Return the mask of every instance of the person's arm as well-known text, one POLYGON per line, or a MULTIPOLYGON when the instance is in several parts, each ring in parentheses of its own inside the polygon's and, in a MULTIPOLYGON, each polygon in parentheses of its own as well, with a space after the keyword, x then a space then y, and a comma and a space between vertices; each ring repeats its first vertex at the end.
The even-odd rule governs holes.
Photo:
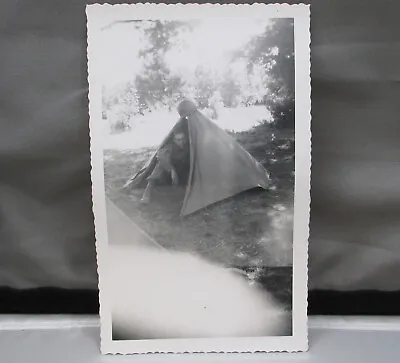
POLYGON ((171 161, 172 147, 171 145, 168 145, 162 148, 161 148, 157 154, 157 159, 164 169, 171 173, 171 176, 173 184, 176 185, 178 184, 178 176, 171 161))

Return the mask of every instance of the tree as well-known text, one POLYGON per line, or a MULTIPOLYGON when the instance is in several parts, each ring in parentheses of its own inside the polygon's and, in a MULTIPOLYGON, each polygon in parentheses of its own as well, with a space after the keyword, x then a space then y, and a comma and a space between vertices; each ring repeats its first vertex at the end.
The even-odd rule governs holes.
POLYGON ((261 35, 252 39, 244 49, 234 54, 234 59, 241 58, 247 60, 247 71, 250 76, 256 67, 262 66, 266 75, 268 75, 265 85, 265 93, 263 98, 263 102, 270 110, 277 124, 282 127, 294 127, 295 86, 294 67, 294 21, 290 18, 277 18, 272 21, 261 35))
POLYGON ((240 97, 242 93, 242 88, 240 82, 236 78, 231 68, 228 68, 222 76, 222 80, 220 86, 220 91, 223 103, 227 107, 236 107, 240 101, 240 97))
POLYGON ((164 21, 156 20, 151 25, 144 29, 144 35, 148 41, 148 46, 139 51, 139 57, 144 58, 144 68, 142 73, 136 77, 135 84, 137 91, 140 111, 148 110, 159 105, 162 105, 171 107, 181 95, 181 90, 184 85, 179 76, 172 74, 168 68, 164 59, 166 52, 174 45, 174 41, 181 30, 190 26, 186 23, 178 21, 164 21))
POLYGON ((216 83, 215 85, 216 80, 213 76, 209 70, 201 66, 198 66, 195 71, 195 82, 194 86, 195 92, 195 101, 200 109, 210 107, 210 100, 214 93, 217 88, 216 83))
POLYGON ((107 92, 103 86, 103 94, 102 98, 103 102, 103 119, 107 120, 110 126, 111 132, 119 132, 131 129, 133 117, 138 113, 138 102, 135 85, 131 80, 122 86, 107 92))

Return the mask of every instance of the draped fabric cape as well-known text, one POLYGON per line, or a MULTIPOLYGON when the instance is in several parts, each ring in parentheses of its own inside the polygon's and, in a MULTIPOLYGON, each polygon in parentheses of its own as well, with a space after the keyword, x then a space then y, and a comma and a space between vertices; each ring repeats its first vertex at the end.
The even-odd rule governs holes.
MULTIPOLYGON (((197 108, 193 107, 177 107, 182 117, 187 117, 190 148, 190 167, 187 187, 181 210, 181 215, 186 216, 205 207, 233 196, 247 190, 259 187, 267 189, 269 185, 269 175, 262 165, 249 154, 234 138, 206 117, 197 109, 197 108)), ((178 124, 178 122, 167 135, 157 150, 140 171, 127 182, 125 186, 136 187, 143 187, 157 162, 156 155, 159 149, 166 145, 178 124)))

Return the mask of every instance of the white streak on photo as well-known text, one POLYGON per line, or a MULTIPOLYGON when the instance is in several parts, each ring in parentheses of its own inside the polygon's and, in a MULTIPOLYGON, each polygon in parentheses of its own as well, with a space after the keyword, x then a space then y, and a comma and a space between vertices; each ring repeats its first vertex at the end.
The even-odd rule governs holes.
POLYGON ((109 272, 106 277, 107 289, 111 299, 111 312, 113 319, 113 332, 122 336, 133 336, 140 339, 212 338, 213 337, 244 337, 278 335, 290 334, 290 321, 288 315, 268 294, 254 286, 250 286, 245 278, 232 271, 228 270, 186 253, 171 253, 163 250, 123 245, 110 247, 107 266, 109 272))

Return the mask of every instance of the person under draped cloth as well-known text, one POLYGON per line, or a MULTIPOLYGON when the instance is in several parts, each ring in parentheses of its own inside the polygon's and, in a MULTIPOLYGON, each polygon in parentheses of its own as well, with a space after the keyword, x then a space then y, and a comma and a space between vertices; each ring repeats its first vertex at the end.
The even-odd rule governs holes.
POLYGON ((156 164, 151 174, 147 178, 147 185, 141 199, 142 204, 150 204, 152 191, 155 185, 159 184, 186 185, 190 167, 190 149, 187 118, 185 117, 181 117, 176 128, 173 133, 171 138, 164 147, 159 150, 156 155, 156 164))

